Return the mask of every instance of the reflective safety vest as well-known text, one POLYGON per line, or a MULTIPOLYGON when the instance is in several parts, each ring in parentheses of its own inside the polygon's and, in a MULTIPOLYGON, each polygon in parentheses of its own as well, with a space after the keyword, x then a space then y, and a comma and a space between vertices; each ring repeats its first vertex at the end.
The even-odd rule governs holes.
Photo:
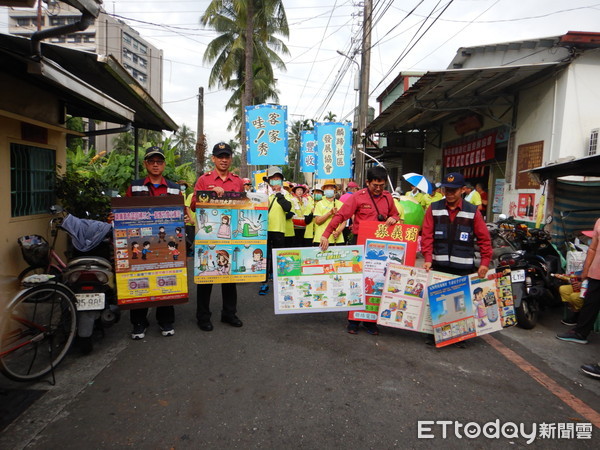
MULTIPOLYGON (((131 181, 131 196, 151 196, 150 190, 148 186, 144 184, 145 178, 131 181)), ((164 178, 167 184, 166 195, 181 195, 180 185, 164 178)))
POLYGON ((474 269, 474 219, 477 212, 477 207, 465 201, 462 202, 462 208, 455 217, 451 224, 445 199, 432 203, 430 207, 432 211, 434 224, 433 258, 433 262, 438 269, 443 271, 444 268, 448 268, 467 271, 474 269))

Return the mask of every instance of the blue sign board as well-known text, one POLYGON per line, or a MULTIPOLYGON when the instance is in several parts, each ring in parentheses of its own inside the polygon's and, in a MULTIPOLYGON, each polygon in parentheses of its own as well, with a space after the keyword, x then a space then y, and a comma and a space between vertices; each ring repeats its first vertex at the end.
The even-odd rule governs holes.
POLYGON ((311 173, 315 172, 316 168, 316 141, 314 131, 304 130, 301 133, 300 162, 300 172, 305 173, 311 173))
POLYGON ((352 129, 350 123, 344 123, 327 122, 315 124, 315 132, 317 144, 317 154, 316 177, 320 179, 343 178, 352 178, 351 156, 352 142, 352 129))
POLYGON ((260 105, 247 106, 245 111, 246 125, 247 159, 248 164, 257 165, 280 165, 287 164, 288 148, 287 123, 287 107, 279 105, 271 105, 264 104, 260 105))

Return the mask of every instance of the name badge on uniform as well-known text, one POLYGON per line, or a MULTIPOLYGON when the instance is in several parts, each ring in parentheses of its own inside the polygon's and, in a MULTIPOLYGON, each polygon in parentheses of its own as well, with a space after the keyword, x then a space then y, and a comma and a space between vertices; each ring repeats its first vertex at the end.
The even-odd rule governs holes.
POLYGON ((460 235, 459 240, 462 241, 468 241, 469 239, 469 233, 467 232, 461 232, 460 235))

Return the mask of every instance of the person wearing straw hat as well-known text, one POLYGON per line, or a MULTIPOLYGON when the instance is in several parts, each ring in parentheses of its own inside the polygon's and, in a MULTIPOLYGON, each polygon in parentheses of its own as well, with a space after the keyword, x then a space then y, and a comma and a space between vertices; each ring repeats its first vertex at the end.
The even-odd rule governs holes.
POLYGON ((312 197, 308 195, 308 186, 301 184, 297 184, 292 190, 292 211, 294 215, 292 219, 295 234, 294 243, 294 247, 301 247, 305 246, 305 241, 304 237, 307 225, 307 221, 310 223, 312 211, 313 210, 312 197))
MULTIPOLYGON (((324 194, 324 198, 316 204, 314 212, 315 228, 313 242, 315 246, 319 245, 321 237, 333 217, 343 205, 341 201, 336 199, 335 195, 338 189, 335 180, 325 180, 322 185, 324 194)), ((342 222, 329 236, 329 243, 333 245, 339 245, 344 244, 344 238, 342 232, 346 222, 342 222)))

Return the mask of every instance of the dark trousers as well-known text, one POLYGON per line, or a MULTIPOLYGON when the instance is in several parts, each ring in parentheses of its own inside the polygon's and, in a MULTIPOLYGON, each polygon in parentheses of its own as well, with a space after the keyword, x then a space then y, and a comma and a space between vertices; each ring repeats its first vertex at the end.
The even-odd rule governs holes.
POLYGON ((186 245, 186 252, 189 254, 193 254, 194 249, 195 233, 195 226, 193 225, 185 225, 186 245))
MULTIPOLYGON (((175 319, 174 310, 174 306, 161 306, 156 308, 156 320, 159 325, 173 324, 175 319)), ((146 328, 149 324, 147 317, 148 313, 148 308, 141 308, 139 309, 134 309, 130 310, 130 322, 134 325, 144 325, 146 328)))
POLYGON ((304 240, 305 229, 295 229, 295 237, 294 246, 297 247, 304 247, 305 245, 305 238, 304 240))
POLYGON ((577 324, 573 329, 582 336, 586 338, 592 330, 600 310, 600 280, 588 278, 589 283, 582 308, 579 313, 577 324))
POLYGON ((285 237, 284 233, 280 232, 273 232, 269 231, 267 239, 267 274, 265 282, 268 282, 269 278, 273 276, 273 268, 272 253, 272 249, 285 248, 285 237))
MULTIPOLYGON (((197 284, 197 303, 196 318, 199 323, 207 322, 211 319, 210 300, 213 284, 197 284)), ((230 319, 236 315, 237 311, 237 291, 235 283, 221 283, 222 301, 222 305, 221 316, 230 319)))
POLYGON ((434 263, 432 263, 431 271, 432 270, 447 273, 459 276, 466 276, 475 273, 478 269, 473 266, 472 268, 468 269, 457 269, 440 266, 439 266, 434 263))

